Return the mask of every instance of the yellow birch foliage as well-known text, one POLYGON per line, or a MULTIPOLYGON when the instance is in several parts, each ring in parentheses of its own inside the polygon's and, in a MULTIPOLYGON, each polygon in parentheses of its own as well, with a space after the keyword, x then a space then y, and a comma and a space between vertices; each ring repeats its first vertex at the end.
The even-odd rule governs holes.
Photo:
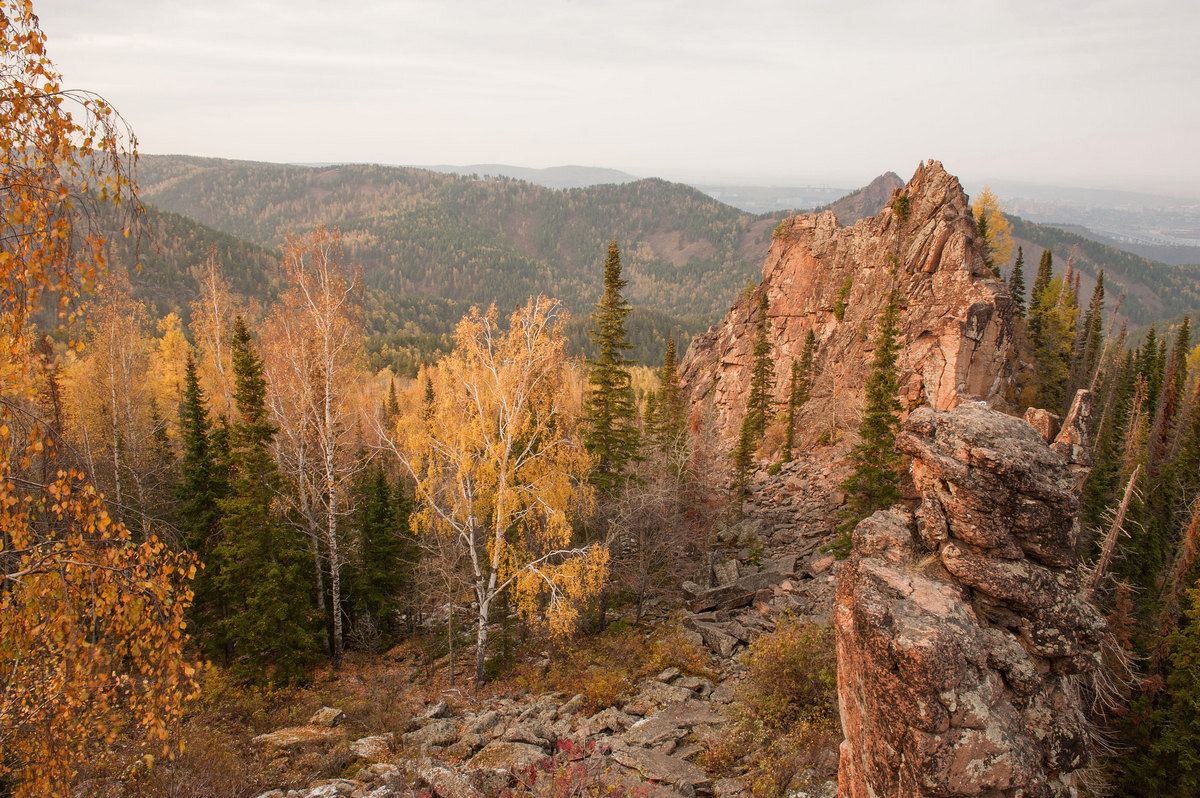
MULTIPOLYGON (((581 603, 600 592, 607 572, 607 550, 602 546, 574 545, 572 521, 591 507, 592 491, 586 480, 591 461, 581 445, 578 404, 567 390, 570 371, 557 321, 564 314, 558 302, 538 296, 513 313, 507 331, 501 327, 494 306, 484 313, 475 309, 457 325, 455 351, 426 373, 433 384, 433 403, 398 420, 400 454, 415 474, 417 507, 411 519, 416 532, 457 538, 474 579, 472 587, 483 614, 496 595, 511 587, 515 605, 527 617, 542 617, 553 634, 573 631, 581 603)), ((424 380, 419 380, 414 390, 424 393, 424 380)))
POLYGON ((20 796, 65 795, 80 763, 102 764, 113 749, 107 745, 118 733, 161 749, 186 700, 195 692, 194 669, 184 658, 184 613, 192 596, 186 583, 195 570, 190 556, 171 553, 153 533, 135 544, 126 529, 110 517, 103 499, 81 474, 55 455, 52 436, 39 416, 38 389, 45 381, 31 342, 36 334, 28 322, 46 296, 56 296, 60 315, 70 317, 77 296, 103 271, 102 239, 90 233, 89 206, 107 200, 137 207, 127 169, 135 143, 111 108, 96 95, 62 90, 30 2, 0 0, 0 288, 0 774, 20 796))
POLYGON ((981 216, 986 216, 989 242, 993 261, 998 267, 1007 268, 1013 260, 1014 246, 1011 224, 1004 215, 1003 207, 987 185, 985 186, 974 203, 973 210, 976 220, 981 216))

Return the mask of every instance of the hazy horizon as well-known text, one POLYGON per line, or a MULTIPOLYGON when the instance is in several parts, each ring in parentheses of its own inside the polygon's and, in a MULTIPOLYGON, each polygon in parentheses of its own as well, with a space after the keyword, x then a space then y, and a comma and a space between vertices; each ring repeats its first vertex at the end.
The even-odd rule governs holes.
POLYGON ((541 168, 574 163, 696 183, 763 185, 823 184, 857 186, 890 169, 907 178, 919 162, 932 156, 971 184, 1000 181, 1131 190, 1160 194, 1200 195, 1200 158, 1192 141, 1200 125, 1200 104, 1188 101, 1200 76, 1199 5, 1177 1, 1048 4, 1014 0, 981 6, 948 2, 827 4, 757 0, 736 4, 608 0, 522 3, 521 12, 479 0, 456 2, 362 0, 334 8, 311 0, 189 3, 172 0, 128 0, 119 6, 76 0, 41 0, 38 7, 50 54, 71 86, 99 91, 125 115, 147 151, 278 162, 361 162, 395 164, 508 164, 541 168))

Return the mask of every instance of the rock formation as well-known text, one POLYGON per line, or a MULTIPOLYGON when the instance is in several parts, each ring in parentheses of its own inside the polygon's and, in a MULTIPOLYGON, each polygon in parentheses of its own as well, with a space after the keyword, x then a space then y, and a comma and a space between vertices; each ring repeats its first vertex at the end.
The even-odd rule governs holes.
MULTIPOLYGON (((1076 566, 1077 483, 1086 466, 1081 436, 1090 396, 1083 390, 1052 444, 1025 421, 993 411, 981 403, 966 403, 948 412, 921 407, 908 415, 899 447, 913 458, 912 474, 922 502, 915 514, 899 507, 870 516, 853 531, 854 551, 839 576, 836 610, 839 698, 844 733, 839 778, 841 798, 944 796, 1042 797, 1074 795, 1074 775, 1088 760, 1088 740, 1074 682, 1093 668, 1103 619, 1080 595, 1076 566)), ((1047 436, 1058 424, 1042 424, 1047 436)))
POLYGON ((737 432, 749 387, 756 309, 763 291, 769 300, 777 401, 786 395, 792 360, 799 358, 808 330, 814 330, 818 346, 812 395, 802 414, 800 429, 812 439, 831 426, 855 429, 880 315, 893 281, 897 280, 906 300, 900 323, 902 350, 899 362, 902 396, 908 408, 925 403, 947 410, 965 397, 999 401, 1006 390, 1013 306, 1005 287, 993 278, 983 262, 968 199, 959 182, 934 160, 921 165, 900 194, 907 196, 908 212, 902 219, 894 200, 879 214, 843 228, 832 212, 794 217, 782 223, 774 236, 759 287, 739 298, 722 323, 694 339, 684 359, 681 377, 693 409, 712 399, 716 426, 725 433, 737 432))

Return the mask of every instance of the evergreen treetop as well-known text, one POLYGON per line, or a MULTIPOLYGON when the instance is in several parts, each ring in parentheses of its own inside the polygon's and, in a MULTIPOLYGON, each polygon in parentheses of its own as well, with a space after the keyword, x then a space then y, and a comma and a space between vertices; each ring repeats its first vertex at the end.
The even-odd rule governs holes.
POLYGON ((811 328, 807 334, 800 358, 792 363, 791 376, 785 420, 785 428, 783 450, 783 459, 786 463, 792 459, 795 440, 796 413, 808 400, 811 392, 812 372, 815 347, 815 333, 811 328))
POLYGON ((890 292, 880 323, 871 372, 865 386, 866 403, 859 431, 860 441, 851 452, 849 459, 854 467, 853 473, 841 484, 848 497, 843 513, 843 539, 837 549, 848 552, 848 534, 858 523, 878 510, 889 507, 900 499, 899 485, 901 456, 896 447, 900 410, 897 364, 899 350, 898 327, 902 299, 899 287, 895 285, 890 292))
POLYGON ((665 451, 677 441, 684 430, 686 421, 682 395, 679 384, 676 343, 673 335, 668 337, 663 363, 659 373, 660 388, 652 398, 652 410, 649 402, 647 411, 648 425, 653 443, 660 450, 665 451))
POLYGON ((1019 245, 1016 259, 1011 272, 1008 286, 1019 316, 1025 317, 1026 308, 1025 285, 1023 271, 1024 262, 1023 257, 1023 249, 1019 245))
POLYGON ((585 448, 595 459, 591 474, 592 482, 601 493, 610 493, 624 480, 627 467, 637 456, 639 437, 636 419, 637 412, 629 368, 630 362, 623 353, 630 348, 625 323, 630 307, 622 295, 622 290, 628 283, 621 275, 621 263, 617 244, 610 241, 604 265, 604 291, 591 316, 594 326, 589 335, 597 348, 597 356, 589 362, 589 392, 585 402, 585 448))
POLYGON ((279 519, 273 506, 283 484, 269 448, 276 429, 269 423, 263 367, 243 318, 235 318, 231 352, 235 383, 234 396, 238 419, 232 426, 229 459, 231 480, 228 497, 219 503, 222 514, 222 538, 217 554, 223 566, 215 581, 227 610, 220 629, 236 672, 251 679, 293 683, 304 679, 306 667, 319 657, 316 610, 308 589, 313 562, 302 534, 279 519))

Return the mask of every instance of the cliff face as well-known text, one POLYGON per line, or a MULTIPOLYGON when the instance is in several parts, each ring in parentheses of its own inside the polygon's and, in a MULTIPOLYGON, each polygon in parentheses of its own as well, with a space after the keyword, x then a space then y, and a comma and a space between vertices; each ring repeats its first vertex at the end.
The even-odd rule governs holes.
POLYGON ((841 798, 987 795, 996 798, 1056 798, 1075 794, 1074 773, 1088 762, 1086 728, 1074 679, 1094 668, 1103 620, 1080 594, 1075 555, 1078 485, 1089 463, 1082 437, 1090 396, 1081 390, 1072 413, 1051 445, 1026 422, 969 402, 947 413, 921 407, 909 414, 899 447, 913 458, 912 474, 923 499, 915 515, 901 508, 874 514, 854 530, 854 551, 840 574, 835 617, 838 645, 838 692, 844 733, 839 778, 841 798))
POLYGON ((712 399, 717 427, 726 434, 736 433, 749 389, 756 307, 763 292, 768 296, 777 401, 786 395, 792 360, 799 358, 808 330, 814 330, 818 345, 812 395, 798 426, 810 441, 830 426, 855 429, 880 317, 894 278, 907 301, 900 320, 902 352, 899 360, 901 395, 909 408, 925 403, 947 410, 964 397, 999 400, 1005 391, 1013 306, 1006 289, 984 267, 968 200, 959 182, 934 160, 921 165, 902 191, 908 197, 910 212, 903 220, 893 208, 895 199, 879 214, 843 228, 832 212, 792 217, 781 224, 772 242, 759 287, 741 296, 721 323, 693 340, 681 366, 682 380, 693 409, 712 399), (845 309, 840 320, 834 310, 841 296, 845 309))

